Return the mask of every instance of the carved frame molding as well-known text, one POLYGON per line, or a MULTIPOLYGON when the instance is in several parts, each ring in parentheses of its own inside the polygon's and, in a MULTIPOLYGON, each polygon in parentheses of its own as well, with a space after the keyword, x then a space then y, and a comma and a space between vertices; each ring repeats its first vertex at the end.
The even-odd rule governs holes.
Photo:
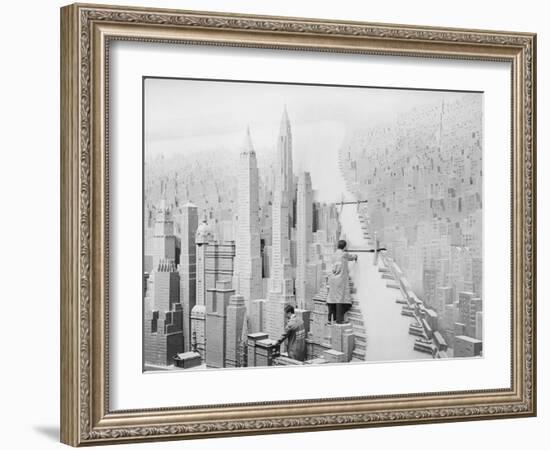
POLYGON ((75 4, 61 9, 61 323, 61 440, 73 446, 134 441, 268 433, 510 417, 536 415, 536 129, 536 35, 527 33, 423 27, 291 18, 75 4), (191 44, 200 44, 308 51, 343 52, 436 58, 509 61, 512 68, 512 237, 512 385, 510 389, 315 400, 114 412, 108 409, 108 300, 108 115, 107 102, 109 43, 114 39, 191 44))

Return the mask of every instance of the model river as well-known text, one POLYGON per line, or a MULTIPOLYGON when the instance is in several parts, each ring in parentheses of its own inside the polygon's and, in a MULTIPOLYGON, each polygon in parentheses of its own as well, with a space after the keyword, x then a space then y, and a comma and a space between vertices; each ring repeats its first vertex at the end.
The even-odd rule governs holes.
MULTIPOLYGON (((377 270, 384 265, 380 258, 375 266, 373 253, 358 253, 358 263, 350 263, 350 273, 356 288, 355 298, 359 300, 367 336, 366 361, 395 361, 417 359, 431 359, 428 355, 414 350, 413 346, 416 338, 408 333, 411 318, 401 315, 402 305, 396 303, 396 299, 401 298, 401 291, 387 286, 388 280, 382 278, 382 273, 377 270)), ((326 127, 319 139, 318 154, 314 167, 310 167, 313 184, 319 201, 323 202, 353 201, 358 200, 347 190, 345 181, 339 167, 337 147, 344 137, 343 127, 326 127)), ((366 249, 370 247, 364 236, 364 231, 361 226, 360 216, 355 205, 346 205, 341 208, 340 216, 343 236, 348 242, 348 249, 366 249)))

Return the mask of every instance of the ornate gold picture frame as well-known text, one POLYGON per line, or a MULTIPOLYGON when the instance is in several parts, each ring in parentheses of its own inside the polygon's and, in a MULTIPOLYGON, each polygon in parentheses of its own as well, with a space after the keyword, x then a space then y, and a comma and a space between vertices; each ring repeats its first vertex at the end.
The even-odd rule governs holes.
POLYGON ((61 442, 74 446, 172 439, 186 439, 239 435, 324 430, 360 427, 535 416, 536 409, 536 35, 529 33, 441 28, 234 14, 75 4, 61 8, 61 442), (213 46, 390 56, 441 59, 508 62, 511 67, 511 150, 501 157, 511 156, 511 314, 510 388, 354 397, 225 404, 130 410, 111 410, 109 399, 109 182, 109 49, 114 41, 130 41, 166 44, 200 44, 213 46))

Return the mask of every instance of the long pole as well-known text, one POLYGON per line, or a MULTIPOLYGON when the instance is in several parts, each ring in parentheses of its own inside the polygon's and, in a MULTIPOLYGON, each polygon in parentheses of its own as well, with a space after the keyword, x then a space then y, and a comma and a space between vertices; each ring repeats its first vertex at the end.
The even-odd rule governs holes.
POLYGON ((368 203, 368 200, 363 200, 359 201, 349 201, 345 202, 345 201, 338 202, 334 202, 333 204, 340 205, 356 205, 362 203, 368 203))

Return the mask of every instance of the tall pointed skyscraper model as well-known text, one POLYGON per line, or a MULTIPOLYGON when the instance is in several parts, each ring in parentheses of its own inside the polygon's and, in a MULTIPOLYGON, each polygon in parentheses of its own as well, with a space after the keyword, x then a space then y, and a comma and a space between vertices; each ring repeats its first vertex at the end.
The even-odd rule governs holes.
POLYGON ((293 220, 292 216, 294 196, 294 180, 292 158, 292 133, 287 111, 285 106, 280 126, 280 131, 277 140, 277 152, 278 158, 274 186, 272 209, 272 262, 271 291, 282 292, 282 287, 284 265, 290 263, 290 229, 293 224, 293 220))
POLYGON ((292 149, 292 134, 290 122, 288 115, 287 109, 285 105, 280 125, 280 130, 278 138, 277 148, 279 161, 279 174, 281 178, 281 188, 288 193, 290 202, 294 196, 294 183, 292 149))
POLYGON ((272 210, 272 264, 270 286, 266 308, 266 331, 271 339, 278 339, 284 331, 284 308, 286 304, 295 304, 293 271, 291 264, 290 243, 290 230, 293 225, 294 187, 294 178, 292 164, 292 136, 289 118, 285 107, 282 118, 277 143, 278 165, 276 169, 273 195, 272 210))
POLYGON ((250 311, 251 301, 262 298, 262 277, 261 272, 262 268, 260 244, 259 197, 259 179, 256 155, 248 127, 239 160, 237 221, 236 250, 233 286, 236 292, 244 297, 248 311, 250 311))

